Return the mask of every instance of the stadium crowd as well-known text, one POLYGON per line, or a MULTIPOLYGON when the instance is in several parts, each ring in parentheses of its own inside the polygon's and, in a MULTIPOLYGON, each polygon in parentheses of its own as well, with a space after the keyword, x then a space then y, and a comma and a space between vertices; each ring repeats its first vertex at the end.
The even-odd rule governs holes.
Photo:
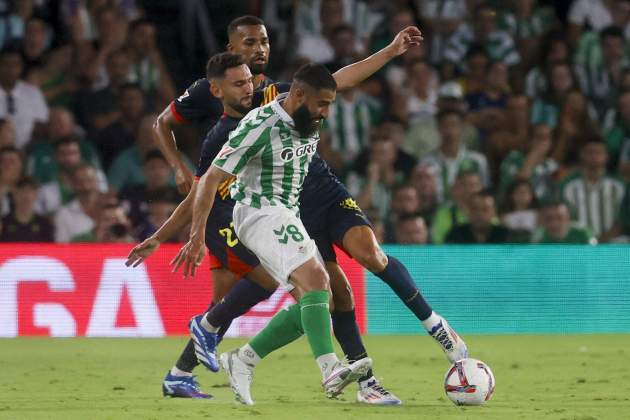
MULTIPOLYGON (((405 244, 480 243, 581 243, 628 242, 630 219, 630 0, 578 0, 562 2, 527 0, 486 1, 474 0, 280 0, 229 2, 109 0, 0 0, 0 242, 134 242, 150 236, 169 216, 181 199, 171 167, 157 148, 152 131, 157 114, 203 73, 203 61, 223 48, 227 21, 244 13, 263 17, 271 38, 272 58, 268 76, 287 82, 300 64, 309 61, 325 63, 333 72, 382 48, 404 27, 417 24, 424 34, 424 45, 409 51, 356 89, 339 93, 321 132, 320 152, 372 221, 380 242, 405 244), (192 4, 207 12, 205 39, 210 47, 193 60, 175 35, 191 22, 172 17, 192 4)), ((199 153, 203 130, 192 128, 175 134, 192 167, 199 153)))

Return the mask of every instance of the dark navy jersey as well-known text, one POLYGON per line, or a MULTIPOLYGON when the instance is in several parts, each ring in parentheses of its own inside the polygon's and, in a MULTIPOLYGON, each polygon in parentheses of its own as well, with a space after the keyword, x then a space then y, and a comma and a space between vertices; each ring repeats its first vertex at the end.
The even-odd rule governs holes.
MULTIPOLYGON (((210 90, 210 83, 207 78, 202 78, 190 85, 182 95, 171 102, 170 109, 176 120, 181 123, 192 123, 198 125, 205 133, 216 124, 223 113, 223 107, 221 101, 213 95, 210 90)), ((271 79, 265 77, 257 89, 262 90, 274 82, 271 79)))

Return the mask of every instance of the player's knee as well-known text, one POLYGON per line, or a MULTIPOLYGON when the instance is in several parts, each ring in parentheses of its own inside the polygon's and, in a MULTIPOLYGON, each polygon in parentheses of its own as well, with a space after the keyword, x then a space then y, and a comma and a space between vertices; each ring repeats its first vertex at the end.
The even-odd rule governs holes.
POLYGON ((313 264, 308 270, 306 277, 304 291, 328 290, 329 278, 327 273, 321 264, 313 264))
POLYGON ((387 257, 378 244, 371 243, 367 243, 361 245, 352 255, 357 262, 371 272, 376 273, 382 272, 387 267, 387 257))

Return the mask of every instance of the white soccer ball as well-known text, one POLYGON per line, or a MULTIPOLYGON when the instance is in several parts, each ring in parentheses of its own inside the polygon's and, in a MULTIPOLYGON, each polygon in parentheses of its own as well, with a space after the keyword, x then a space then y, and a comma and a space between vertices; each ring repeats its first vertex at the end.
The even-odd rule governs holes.
POLYGON ((458 405, 482 405, 491 398, 495 388, 495 379, 493 374, 489 367, 483 362, 472 358, 468 358, 457 361, 450 367, 445 376, 444 383, 445 391, 449 399, 458 405))

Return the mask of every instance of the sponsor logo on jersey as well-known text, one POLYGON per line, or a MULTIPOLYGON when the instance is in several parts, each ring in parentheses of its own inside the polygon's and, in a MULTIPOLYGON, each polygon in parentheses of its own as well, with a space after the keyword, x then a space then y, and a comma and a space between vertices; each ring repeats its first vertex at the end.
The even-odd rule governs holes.
POLYGON ((300 158, 306 155, 312 155, 316 152, 317 148, 317 141, 312 143, 306 144, 299 147, 295 148, 288 147, 283 149, 280 154, 281 159, 286 162, 294 159, 295 158, 300 158))
POLYGON ((177 100, 180 102, 181 102, 186 98, 189 96, 189 91, 187 90, 180 96, 179 96, 177 100))
POLYGON ((357 211, 361 212, 361 209, 353 198, 347 198, 340 203, 340 206, 345 209, 357 211))

